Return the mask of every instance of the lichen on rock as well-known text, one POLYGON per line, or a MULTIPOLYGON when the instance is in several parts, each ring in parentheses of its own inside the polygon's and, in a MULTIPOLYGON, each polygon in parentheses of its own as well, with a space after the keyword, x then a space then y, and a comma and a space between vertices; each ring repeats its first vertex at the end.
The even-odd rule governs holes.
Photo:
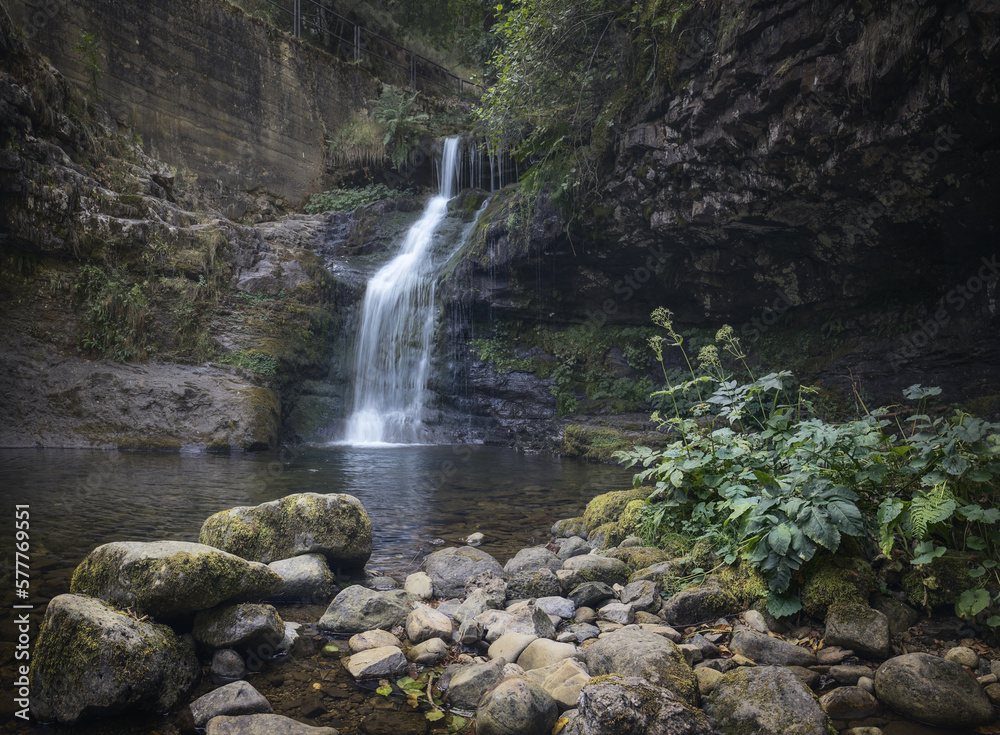
POLYGON ((346 494, 299 493, 253 507, 238 507, 216 513, 204 522, 198 539, 202 543, 216 547, 250 560, 268 563, 302 554, 319 553, 325 556, 331 568, 355 569, 363 567, 370 557, 372 549, 372 530, 370 518, 359 499, 346 494))
POLYGON ((75 594, 64 594, 51 599, 38 633, 31 662, 31 712, 40 722, 71 723, 81 719, 105 716, 134 708, 163 713, 174 707, 197 680, 200 670, 191 638, 180 638, 167 626, 138 620, 99 600, 75 594))
POLYGON ((159 617, 170 617, 209 608, 228 600, 261 599, 281 589, 281 577, 262 564, 251 562, 207 545, 173 541, 150 542, 111 542, 94 549, 75 570, 71 583, 71 592, 99 597, 118 607, 127 607, 159 617))

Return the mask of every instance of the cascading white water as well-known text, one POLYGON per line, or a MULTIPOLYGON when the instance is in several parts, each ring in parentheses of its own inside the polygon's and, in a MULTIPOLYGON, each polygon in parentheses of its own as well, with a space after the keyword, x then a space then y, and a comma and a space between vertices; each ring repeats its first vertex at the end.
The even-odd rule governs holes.
POLYGON ((353 411, 348 420, 344 440, 347 444, 418 443, 424 438, 421 416, 429 365, 435 318, 434 300, 436 275, 433 265, 433 239, 447 211, 447 203, 456 193, 459 170, 459 137, 445 140, 439 175, 439 193, 429 201, 421 217, 409 230, 398 254, 369 280, 363 303, 355 366, 353 411))

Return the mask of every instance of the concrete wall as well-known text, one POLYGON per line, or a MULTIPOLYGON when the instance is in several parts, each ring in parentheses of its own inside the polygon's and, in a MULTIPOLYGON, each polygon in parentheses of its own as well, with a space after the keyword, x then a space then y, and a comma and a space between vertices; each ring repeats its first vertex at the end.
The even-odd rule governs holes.
POLYGON ((133 125, 143 136, 150 154, 198 176, 198 182, 218 196, 228 216, 241 217, 252 197, 267 194, 297 206, 320 187, 324 168, 324 144, 364 101, 377 96, 378 82, 370 74, 271 28, 224 0, 7 0, 13 17, 25 30, 31 48, 47 57, 61 73, 85 86, 91 84, 79 52, 73 50, 84 30, 95 34, 99 41, 98 56, 104 73, 98 85, 107 106, 118 120, 133 125))

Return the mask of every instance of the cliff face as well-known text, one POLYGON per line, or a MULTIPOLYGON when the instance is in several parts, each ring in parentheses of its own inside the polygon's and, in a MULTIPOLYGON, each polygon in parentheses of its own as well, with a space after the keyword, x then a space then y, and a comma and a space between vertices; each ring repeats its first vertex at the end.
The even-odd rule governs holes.
POLYGON ((25 28, 29 47, 47 57, 60 72, 86 89, 93 81, 87 64, 94 61, 102 71, 96 84, 115 120, 141 132, 147 152, 176 169, 182 169, 221 206, 225 215, 236 220, 247 215, 272 216, 288 208, 298 208, 321 186, 328 152, 324 149, 340 125, 377 94, 379 84, 371 75, 272 28, 224 0, 155 0, 139 3, 122 0, 72 1, 58 4, 36 0, 11 0, 13 19, 25 28), (94 36, 93 58, 76 49, 85 30, 94 36))
POLYGON ((582 223, 563 231, 555 208, 535 205, 536 217, 516 224, 519 192, 507 192, 490 206, 457 293, 481 315, 545 324, 644 324, 655 305, 673 309, 681 326, 711 333, 724 322, 737 329, 757 360, 848 394, 855 379, 864 395, 882 401, 899 401, 901 388, 917 382, 944 387, 947 401, 990 396, 984 407, 995 412, 1000 363, 1000 235, 996 199, 1000 184, 1000 3, 988 0, 962 2, 795 0, 737 0, 697 5, 680 23, 677 69, 667 82, 634 82, 632 110, 620 117, 598 194, 582 223))
POLYGON ((607 239, 647 245, 667 241, 680 256, 670 285, 693 318, 749 316, 771 304, 760 296, 786 296, 792 306, 820 304, 829 309, 847 309, 879 301, 882 294, 934 290, 975 273, 981 257, 995 254, 998 135, 1000 43, 997 27, 1000 5, 994 2, 938 3, 910 1, 879 4, 795 0, 791 2, 738 4, 730 11, 735 28, 728 39, 694 20, 693 36, 703 45, 689 46, 678 67, 676 90, 655 92, 621 134, 614 168, 603 191, 612 214, 607 239))
POLYGON ((689 322, 728 321, 742 326, 744 336, 761 337, 787 312, 786 323, 819 330, 834 354, 812 370, 828 380, 854 366, 860 376, 891 395, 908 382, 940 383, 968 396, 995 392, 1000 344, 996 337, 1000 242, 995 202, 1000 183, 1000 3, 983 0, 938 3, 912 0, 881 3, 793 0, 736 3, 719 20, 693 18, 690 43, 679 62, 675 89, 652 94, 631 124, 621 131, 614 169, 604 189, 608 240, 649 249, 665 243, 674 259, 660 276, 666 303, 689 322))
POLYGON ((325 217, 292 217, 255 229, 193 205, 213 198, 144 151, 142 142, 41 59, 27 52, 3 13, 0 17, 0 316, 0 445, 230 450, 275 447, 303 380, 326 376, 332 353, 346 350, 345 315, 356 299, 357 283, 338 280, 325 268, 325 256, 312 250, 327 224, 325 217))

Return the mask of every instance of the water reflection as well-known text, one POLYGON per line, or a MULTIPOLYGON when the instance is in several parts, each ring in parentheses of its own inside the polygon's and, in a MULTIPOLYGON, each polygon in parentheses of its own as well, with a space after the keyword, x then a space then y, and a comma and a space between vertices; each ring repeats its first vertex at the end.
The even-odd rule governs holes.
POLYGON ((254 505, 297 492, 347 492, 360 498, 373 520, 375 543, 369 569, 401 575, 415 568, 437 538, 453 543, 478 530, 488 536, 482 548, 503 561, 523 546, 543 539, 555 518, 579 514, 589 499, 600 492, 629 487, 631 474, 623 469, 543 456, 527 456, 505 449, 476 446, 427 446, 363 448, 336 447, 309 448, 286 454, 224 455, 36 450, 0 450, 0 499, 6 509, 23 502, 31 505, 32 589, 39 602, 68 589, 69 575, 89 550, 110 540, 196 540, 202 521, 214 512, 238 505, 254 505))

